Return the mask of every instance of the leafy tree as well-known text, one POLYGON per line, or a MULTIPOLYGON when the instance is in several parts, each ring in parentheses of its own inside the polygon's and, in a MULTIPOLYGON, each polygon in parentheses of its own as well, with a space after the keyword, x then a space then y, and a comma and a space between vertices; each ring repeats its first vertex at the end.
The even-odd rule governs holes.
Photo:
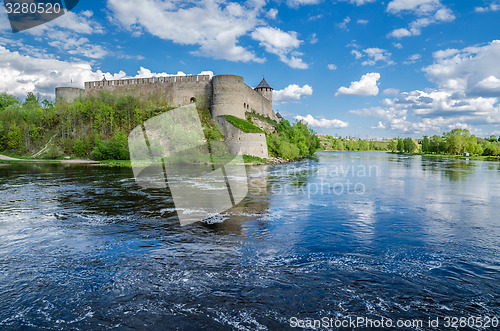
POLYGON ((399 138, 398 137, 397 149, 399 152, 403 152, 405 149, 404 143, 403 139, 399 138))
POLYGON ((413 140, 413 139, 408 137, 403 140, 404 150, 405 152, 409 153, 413 153, 417 151, 418 151, 418 147, 413 140))
POLYGON ((12 124, 10 128, 7 135, 7 147, 13 150, 15 150, 19 148, 21 148, 22 140, 23 137, 21 128, 15 124, 12 124))
POLYGON ((429 136, 424 136, 422 142, 422 152, 427 153, 431 152, 430 151, 430 141, 428 137, 429 136))
POLYGON ((2 94, 0 94, 0 111, 6 108, 11 105, 15 104, 19 104, 19 101, 14 96, 4 93, 2 94))

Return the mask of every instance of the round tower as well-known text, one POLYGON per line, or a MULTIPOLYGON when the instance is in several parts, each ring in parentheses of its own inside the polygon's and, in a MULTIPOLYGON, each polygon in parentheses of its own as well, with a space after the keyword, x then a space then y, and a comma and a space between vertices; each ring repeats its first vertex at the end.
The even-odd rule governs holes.
POLYGON ((245 117, 245 113, 243 96, 245 95, 245 85, 243 79, 243 77, 234 75, 218 75, 212 77, 212 102, 211 109, 213 118, 222 115, 232 115, 244 119, 245 117))
POLYGON ((262 81, 259 84, 255 89, 255 90, 272 103, 272 100, 273 88, 271 88, 267 82, 264 77, 263 77, 262 81))
POLYGON ((56 87, 55 91, 56 103, 58 103, 64 100, 65 101, 69 103, 73 103, 75 99, 82 96, 84 94, 85 90, 80 88, 68 87, 56 87))

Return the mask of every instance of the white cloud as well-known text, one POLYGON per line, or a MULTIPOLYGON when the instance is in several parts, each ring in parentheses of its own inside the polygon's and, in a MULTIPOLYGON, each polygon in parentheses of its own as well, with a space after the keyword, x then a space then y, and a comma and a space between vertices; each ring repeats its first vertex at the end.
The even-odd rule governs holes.
POLYGON ((369 23, 369 21, 367 20, 362 19, 358 19, 357 22, 358 24, 365 25, 369 23))
POLYGON ((30 56, 25 56, 9 50, 4 47, 0 46, 0 75, 2 78, 0 81, 0 91, 2 91, 20 97, 26 96, 27 92, 39 93, 45 96, 53 96, 55 87, 65 84, 69 86, 72 80, 74 86, 83 87, 84 81, 101 80, 104 74, 108 78, 123 78, 126 73, 120 72, 115 74, 105 73, 99 70, 94 72, 88 62, 69 62, 48 58, 37 58, 30 56))
POLYGON ((392 88, 388 88, 383 91, 383 94, 389 96, 397 96, 400 92, 400 90, 398 89, 392 88))
POLYGON ((337 25, 340 29, 348 31, 349 30, 347 26, 348 22, 349 24, 351 20, 350 17, 346 17, 342 22, 337 24, 337 25))
MULTIPOLYGON (((109 80, 135 77, 139 78, 163 76, 185 76, 186 74, 182 72, 178 72, 177 74, 155 73, 148 69, 141 67, 135 76, 128 76, 123 70, 117 73, 103 72, 100 70, 93 70, 90 62, 80 61, 63 61, 52 58, 41 58, 23 55, 16 51, 12 51, 2 46, 0 46, 0 84, 0 91, 20 97, 24 97, 30 92, 44 96, 53 97, 55 88, 59 86, 70 86, 83 88, 84 82, 100 80, 104 77, 109 80)), ((212 71, 204 71, 199 74, 213 75, 212 71)))
POLYGON ((200 48, 192 53, 201 56, 205 56, 232 61, 253 62, 264 62, 263 58, 258 58, 253 52, 238 44, 238 39, 252 30, 260 23, 259 16, 265 3, 261 1, 248 2, 243 5, 233 2, 224 3, 208 0, 196 2, 189 2, 179 7, 178 2, 168 1, 143 0, 139 7, 135 0, 108 0, 108 7, 114 15, 118 22, 127 29, 138 34, 144 30, 161 39, 170 40, 175 43, 183 45, 196 45, 200 48))
POLYGON ((360 51, 356 50, 352 50, 351 53, 352 54, 354 55, 356 59, 359 59, 363 57, 363 55, 360 51))
POLYGON ((301 54, 293 50, 300 46, 304 42, 297 38, 297 33, 294 31, 284 32, 278 28, 266 27, 260 27, 251 32, 251 37, 255 40, 260 41, 260 45, 268 52, 279 56, 280 61, 281 61, 296 69, 307 69, 308 65, 299 57, 301 54))
POLYGON ((322 0, 287 0, 287 5, 294 8, 304 5, 310 5, 317 4, 322 0))
POLYGON ((448 49, 434 52, 434 63, 423 70, 427 73, 428 79, 437 84, 438 88, 412 91, 398 94, 388 93, 384 94, 397 96, 391 99, 387 98, 382 101, 382 107, 368 108, 350 111, 354 115, 378 117, 384 125, 393 130, 404 133, 439 133, 457 127, 466 128, 474 132, 482 132, 478 126, 500 126, 500 69, 496 64, 500 55, 500 41, 493 41, 487 45, 468 47, 461 49, 448 49))
POLYGON ((347 1, 352 4, 354 4, 358 6, 359 6, 369 3, 375 2, 377 0, 340 0, 345 2, 347 1))
POLYGON ((78 56, 82 56, 94 59, 102 58, 108 54, 108 51, 104 47, 100 45, 92 44, 89 39, 85 37, 81 37, 74 35, 67 35, 61 31, 54 31, 50 36, 55 39, 48 42, 49 45, 64 51, 69 54, 78 56))
POLYGON ((315 33, 311 34, 311 35, 309 39, 309 42, 312 44, 316 44, 318 41, 317 35, 318 34, 315 33))
POLYGON ((361 77, 360 81, 356 81, 352 82, 349 88, 341 86, 338 90, 335 96, 344 95, 367 96, 374 96, 378 95, 379 91, 378 85, 378 81, 380 78, 380 73, 367 73, 361 77))
POLYGON ((88 10, 83 12, 77 13, 70 11, 67 12, 63 15, 54 20, 30 29, 26 30, 27 33, 39 36, 50 37, 50 34, 54 31, 60 30, 69 31, 79 34, 102 34, 106 31, 97 21, 92 19, 93 12, 88 10))
MULTIPOLYGON (((68 54, 95 59, 101 58, 109 54, 108 50, 104 46, 93 43, 89 39, 92 34, 102 34, 106 31, 98 22, 92 19, 93 15, 92 11, 88 10, 79 13, 75 13, 70 11, 54 20, 39 26, 26 30, 25 33, 35 36, 37 40, 42 41, 46 44, 55 48, 68 54)), ((17 48, 24 52, 30 45, 25 45, 17 48)), ((1 23, 3 15, 0 15, 1 23)), ((3 25, 0 23, 0 31, 3 25)))
POLYGON ((276 19, 278 12, 278 10, 274 8, 273 8, 269 10, 266 14, 267 17, 273 20, 276 19))
POLYGON ((330 120, 324 118, 320 118, 318 119, 313 117, 313 116, 309 114, 305 116, 297 116, 293 117, 298 121, 301 121, 308 125, 312 127, 319 128, 344 128, 348 127, 348 122, 345 122, 341 120, 336 119, 330 120))
POLYGON ((455 19, 453 12, 448 8, 442 4, 440 0, 392 0, 387 6, 387 12, 397 15, 408 14, 416 16, 417 18, 409 24, 409 28, 397 28, 387 35, 389 36, 399 38, 420 35, 421 33, 421 29, 430 25, 439 23, 450 22, 455 19))
POLYGON ((302 96, 312 95, 313 91, 312 87, 307 84, 301 87, 296 84, 291 84, 285 88, 281 90, 273 90, 273 100, 276 102, 283 102, 296 101, 300 100, 302 96))
POLYGON ((392 31, 389 35, 390 36, 397 38, 401 38, 405 37, 412 36, 412 34, 408 29, 404 28, 400 28, 392 31))
POLYGON ((493 92, 494 93, 500 93, 500 79, 492 75, 482 80, 474 86, 476 88, 487 93, 493 92))
POLYGON ((407 64, 411 64, 415 63, 419 60, 421 59, 421 55, 419 54, 415 54, 408 57, 408 59, 403 63, 407 64))
POLYGON ((355 56, 356 59, 360 59, 364 58, 365 59, 362 63, 362 65, 374 65, 378 62, 384 62, 389 65, 396 64, 390 58, 392 54, 385 49, 375 48, 368 48, 361 51, 355 49, 350 52, 355 56))
POLYGON ((373 129, 386 129, 386 126, 380 121, 378 121, 378 125, 376 126, 370 127, 373 129))
POLYGON ((329 70, 336 70, 337 68, 338 67, 334 64, 328 64, 328 66, 327 66, 329 70))
POLYGON ((488 6, 484 7, 475 7, 475 12, 480 13, 491 12, 495 12, 500 10, 500 6, 499 4, 495 4, 493 3, 488 6))
POLYGON ((464 94, 484 96, 500 96, 500 91, 495 91, 488 87, 488 79, 492 76, 496 78, 500 77, 500 68, 497 61, 500 57, 500 40, 495 40, 490 43, 482 46, 467 47, 461 50, 455 49, 449 49, 440 51, 433 53, 435 62, 424 69, 429 79, 438 84, 439 88, 455 91, 464 94))
MULTIPOLYGON (((179 71, 175 74, 170 74, 165 72, 159 73, 154 73, 149 69, 142 67, 139 68, 141 69, 137 71, 137 75, 136 75, 130 78, 144 78, 159 77, 180 76, 187 76, 187 74, 181 71, 179 71)), ((199 75, 209 75, 210 77, 214 76, 212 71, 203 71, 198 74, 199 75)))
POLYGON ((400 43, 393 43, 393 46, 399 49, 402 49, 403 47, 404 46, 400 43))

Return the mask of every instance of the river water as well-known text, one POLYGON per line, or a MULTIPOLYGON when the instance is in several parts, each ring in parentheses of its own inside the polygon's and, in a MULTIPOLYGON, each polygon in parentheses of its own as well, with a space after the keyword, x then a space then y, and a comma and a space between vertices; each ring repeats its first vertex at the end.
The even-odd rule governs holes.
MULTIPOLYGON (((382 320, 398 321, 425 321, 406 329, 433 329, 427 322, 437 318, 442 330, 447 317, 500 317, 500 163, 417 156, 412 157, 374 152, 321 152, 317 159, 282 165, 247 167, 251 192, 238 206, 202 223, 180 226, 171 197, 164 190, 143 188, 135 183, 131 169, 80 165, 0 164, 0 329, 166 329, 263 330, 288 329, 324 318, 339 321, 360 318, 373 321, 382 320)), ((470 329, 496 329, 476 326, 470 329)))

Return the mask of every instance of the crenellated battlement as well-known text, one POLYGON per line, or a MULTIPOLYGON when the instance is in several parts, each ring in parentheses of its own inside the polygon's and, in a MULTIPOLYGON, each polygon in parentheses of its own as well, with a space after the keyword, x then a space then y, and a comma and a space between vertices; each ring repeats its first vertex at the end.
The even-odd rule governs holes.
POLYGON ((184 76, 170 76, 143 78, 134 78, 94 81, 84 82, 84 89, 69 87, 57 87, 56 92, 56 101, 65 100, 70 102, 83 95, 91 95, 96 96, 105 91, 122 95, 132 95, 146 100, 152 97, 158 96, 167 100, 172 107, 179 107, 194 102, 201 108, 209 108, 215 118, 221 115, 232 115, 244 119, 246 118, 245 112, 253 111, 273 119, 278 120, 272 109, 272 88, 263 80, 255 89, 245 85, 243 77, 235 75, 218 75, 214 76, 206 75, 186 75, 184 76))
POLYGON ((115 86, 120 87, 126 86, 129 87, 138 87, 138 85, 146 85, 155 84, 159 85, 169 83, 178 83, 201 82, 210 82, 211 78, 209 75, 189 75, 187 76, 167 76, 163 77, 143 78, 134 78, 128 79, 108 80, 96 81, 84 82, 85 90, 95 89, 99 89, 105 87, 107 88, 115 86))

